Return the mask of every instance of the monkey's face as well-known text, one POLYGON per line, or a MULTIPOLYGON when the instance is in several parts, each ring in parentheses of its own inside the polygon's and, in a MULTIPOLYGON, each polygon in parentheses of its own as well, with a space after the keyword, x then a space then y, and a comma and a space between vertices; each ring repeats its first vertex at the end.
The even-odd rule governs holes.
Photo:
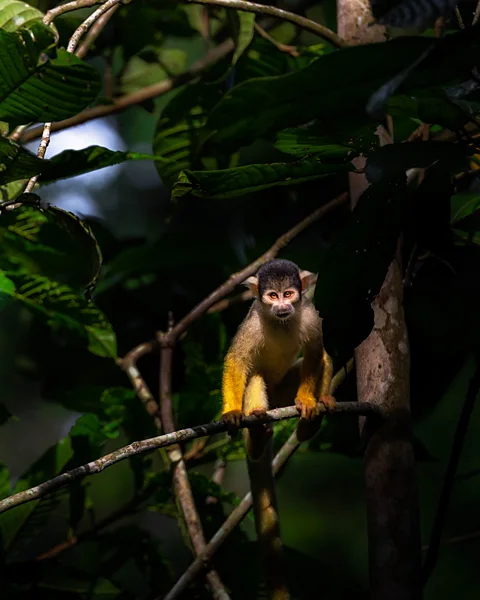
POLYGON ((290 282, 286 282, 282 285, 268 286, 262 294, 261 300, 263 308, 271 317, 278 321, 283 322, 290 320, 295 314, 297 306, 301 298, 300 290, 290 282))

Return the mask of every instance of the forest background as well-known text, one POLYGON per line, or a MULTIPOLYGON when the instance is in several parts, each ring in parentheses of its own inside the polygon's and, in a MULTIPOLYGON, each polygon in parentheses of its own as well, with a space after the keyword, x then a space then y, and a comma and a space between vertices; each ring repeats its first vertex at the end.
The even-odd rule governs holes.
MULTIPOLYGON (((477 137, 479 122, 477 3, 465 2, 429 27, 415 23, 415 13, 387 17, 389 43, 347 48, 337 32, 337 4, 332 0, 287 2, 249 12, 232 9, 229 0, 100 2, 80 0, 65 10, 49 0, 32 1, 0 0, 0 378, 0 481, 1 587, 4 598, 164 598, 205 542, 191 534, 198 515, 207 543, 249 490, 242 444, 221 433, 182 443, 184 472, 172 465, 176 447, 131 455, 99 474, 81 478, 23 504, 7 506, 7 498, 127 445, 169 431, 210 423, 220 417, 222 361, 231 338, 247 310, 249 297, 229 278, 269 251, 318 274, 315 302, 325 320, 325 345, 341 370, 373 327, 370 303, 380 289, 402 231, 404 306, 410 347, 412 428, 424 559, 432 540, 439 553, 425 587, 425 599, 475 598, 479 592, 480 412, 475 408, 480 317, 477 137), (367 156, 366 175, 370 185, 352 214, 345 192, 358 155, 367 156), (198 304, 226 281, 214 299, 198 304), (179 335, 163 337, 177 323, 179 335), (443 489, 449 500, 438 507, 443 489)), ((354 412, 325 418, 318 438, 296 450, 277 479, 281 522, 293 597, 309 598, 313 589, 326 598, 368 598, 368 548, 363 467, 364 446, 354 412)), ((197 574, 185 597, 261 598, 264 592, 250 513, 213 555, 214 572, 197 574)), ((336 391, 338 401, 356 401, 356 381, 352 370, 336 391)), ((275 446, 279 450, 293 432, 295 418, 276 423, 275 446)), ((376 3, 379 17, 403 3, 376 3)))

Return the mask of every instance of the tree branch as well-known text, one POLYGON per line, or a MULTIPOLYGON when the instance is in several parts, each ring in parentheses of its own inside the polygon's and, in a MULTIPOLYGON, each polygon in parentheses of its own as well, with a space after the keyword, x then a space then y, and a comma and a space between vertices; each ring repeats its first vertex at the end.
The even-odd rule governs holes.
POLYGON ((154 424, 159 431, 163 430, 161 420, 160 409, 150 390, 137 367, 137 362, 140 358, 154 349, 156 342, 151 341, 139 345, 122 358, 117 359, 117 363, 125 372, 129 378, 133 388, 149 414, 154 420, 154 424))
MULTIPOLYGON (((398 241, 397 254, 390 265, 380 291, 372 303, 374 315, 374 325, 369 335, 355 350, 358 401, 370 399, 384 411, 386 418, 379 422, 362 419, 361 428, 366 447, 364 455, 364 473, 367 519, 370 593, 370 600, 420 600, 422 594, 420 578, 421 552, 420 527, 415 472, 415 461, 410 428, 410 356, 403 304, 403 284, 398 241)), ((339 32, 351 43, 377 43, 385 40, 385 28, 377 26, 367 27, 372 20, 370 0, 337 0, 337 19, 339 32)), ((369 184, 365 175, 349 174, 352 208, 369 184)), ((390 136, 381 135, 380 146, 391 142, 390 136)), ((364 158, 360 157, 362 164, 355 163, 355 167, 364 166, 364 158)))
POLYGON ((81 24, 72 35, 68 44, 67 51, 71 53, 75 53, 77 47, 82 37, 90 28, 93 25, 106 13, 121 2, 121 0, 107 0, 87 18, 81 24))
MULTIPOLYGON (((252 496, 249 491, 231 513, 207 545, 204 551, 187 569, 163 600, 170 600, 175 600, 181 596, 196 578, 204 570, 220 547, 234 529, 238 526, 248 513, 252 506, 252 496)), ((294 431, 272 460, 273 473, 275 477, 279 475, 289 459, 300 447, 300 443, 294 431)), ((339 370, 332 379, 330 390, 332 395, 353 368, 353 360, 349 360, 345 369, 339 370)), ((337 408, 347 403, 337 403, 337 408)), ((351 407, 357 403, 348 403, 351 407)), ((162 600, 158 598, 154 600, 162 600)))
POLYGON ((76 52, 76 56, 83 59, 87 54, 89 50, 99 36, 102 31, 109 21, 113 16, 119 7, 119 2, 112 7, 104 14, 100 16, 97 21, 86 34, 84 39, 76 52))
POLYGON ((44 24, 49 25, 53 22, 56 17, 62 14, 83 8, 90 7, 102 3, 103 0, 75 0, 58 6, 48 11, 45 15, 43 20, 44 24))
MULTIPOLYGON (((198 556, 204 549, 206 544, 201 521, 195 503, 181 447, 178 443, 169 447, 168 456, 173 468, 173 483, 175 495, 182 512, 195 555, 198 556)), ((173 352, 173 345, 164 342, 165 334, 159 334, 158 339, 161 348, 160 357, 160 409, 164 430, 167 434, 175 431, 173 416, 172 397, 171 391, 173 352)), ((229 596, 217 572, 212 569, 207 572, 206 577, 208 584, 213 596, 216 600, 229 600, 229 596)), ((173 314, 169 313, 168 331, 172 331, 173 323, 173 314)))
POLYGON ((258 14, 272 16, 295 24, 305 30, 315 34, 327 41, 328 41, 338 48, 346 46, 346 42, 338 35, 324 26, 307 18, 285 10, 277 8, 273 6, 255 3, 244 0, 182 0, 187 4, 192 4, 213 5, 258 14))
MULTIPOLYGON (((115 464, 132 456, 152 451, 156 449, 173 445, 207 435, 219 434, 228 430, 224 422, 220 421, 184 429, 130 444, 105 455, 100 458, 61 474, 39 485, 12 495, 0 501, 0 513, 5 512, 17 506, 33 500, 41 498, 71 483, 88 475, 97 474, 115 464)), ((268 423, 293 418, 299 418, 298 410, 294 405, 269 411, 262 417, 251 416, 245 417, 241 420, 240 428, 245 428, 263 422, 268 423)), ((332 409, 332 414, 355 413, 361 415, 375 415, 382 416, 382 411, 371 402, 338 402, 336 408, 332 409)), ((319 408, 323 412, 323 404, 319 408)))
MULTIPOLYGON (((122 0, 108 0, 95 11, 75 30, 68 43, 67 52, 74 54, 81 37, 89 30, 89 28, 105 14, 118 4, 122 0)), ((76 0, 76 1, 59 7, 48 12, 43 19, 43 23, 47 26, 51 24, 54 18, 59 14, 85 6, 90 6, 97 3, 90 0, 76 0), (57 9, 63 9, 60 13, 57 9)), ((37 153, 38 158, 44 158, 49 144, 52 130, 52 123, 48 122, 41 128, 42 132, 42 138, 37 153)), ((39 175, 34 175, 28 182, 23 193, 28 193, 32 192, 38 179, 39 175)), ((98 32, 97 37, 101 30, 108 20, 108 18, 101 26, 97 28, 98 32)), ((86 53, 88 46, 86 46, 82 52, 86 53)), ((21 205, 21 203, 17 203, 15 208, 21 205)))

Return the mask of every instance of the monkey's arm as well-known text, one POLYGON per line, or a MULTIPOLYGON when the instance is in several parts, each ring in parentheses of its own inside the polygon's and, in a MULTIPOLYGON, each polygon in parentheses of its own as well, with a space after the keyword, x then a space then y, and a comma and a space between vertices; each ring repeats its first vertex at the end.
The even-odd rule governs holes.
POLYGON ((234 425, 239 425, 243 407, 243 398, 247 379, 248 367, 246 363, 236 351, 236 346, 233 344, 226 356, 222 382, 222 396, 223 400, 222 419, 234 425))

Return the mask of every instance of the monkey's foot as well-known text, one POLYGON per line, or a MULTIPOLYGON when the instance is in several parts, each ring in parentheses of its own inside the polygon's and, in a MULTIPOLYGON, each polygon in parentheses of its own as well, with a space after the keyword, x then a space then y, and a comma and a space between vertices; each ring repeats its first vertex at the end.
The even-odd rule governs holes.
MULTIPOLYGON (((264 423, 260 422, 260 423, 253 425, 250 429, 251 432, 258 432, 258 435, 266 436, 266 438, 271 437, 273 431, 268 423, 264 423)), ((268 409, 262 407, 260 408, 253 409, 248 412, 247 416, 264 417, 268 409)))
POLYGON ((317 403, 313 395, 311 396, 298 395, 295 400, 295 404, 297 409, 300 413, 300 418, 306 420, 311 420, 318 416, 319 412, 318 408, 317 403))
POLYGON ((244 416, 242 410, 232 410, 222 414, 222 419, 226 424, 228 433, 234 438, 238 432, 238 431, 242 417, 244 416))
POLYGON ((263 417, 267 411, 266 410, 265 408, 258 408, 250 411, 249 410, 248 416, 252 415, 258 417, 263 417))
POLYGON ((336 402, 335 398, 331 395, 321 395, 319 399, 319 403, 323 404, 325 406, 326 412, 328 412, 334 410, 336 406, 336 402))

